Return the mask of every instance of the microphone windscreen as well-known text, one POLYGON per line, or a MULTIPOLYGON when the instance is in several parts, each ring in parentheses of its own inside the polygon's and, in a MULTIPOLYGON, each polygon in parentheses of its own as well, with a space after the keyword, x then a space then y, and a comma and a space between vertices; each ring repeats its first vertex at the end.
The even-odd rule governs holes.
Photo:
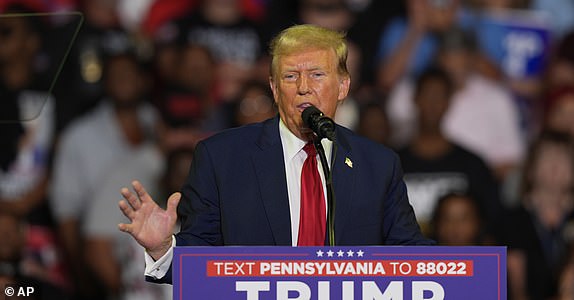
POLYGON ((314 106, 310 106, 306 108, 305 108, 302 113, 302 119, 305 125, 306 125, 309 127, 311 127, 312 121, 312 117, 315 115, 320 115, 322 114, 321 111, 314 106))

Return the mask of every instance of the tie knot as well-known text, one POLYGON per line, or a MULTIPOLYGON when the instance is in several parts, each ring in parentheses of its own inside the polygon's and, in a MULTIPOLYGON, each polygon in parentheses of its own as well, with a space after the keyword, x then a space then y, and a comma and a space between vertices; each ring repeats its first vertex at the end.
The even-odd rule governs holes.
POLYGON ((303 149, 307 154, 310 157, 315 157, 317 153, 315 148, 313 144, 313 143, 310 142, 306 144, 303 149))

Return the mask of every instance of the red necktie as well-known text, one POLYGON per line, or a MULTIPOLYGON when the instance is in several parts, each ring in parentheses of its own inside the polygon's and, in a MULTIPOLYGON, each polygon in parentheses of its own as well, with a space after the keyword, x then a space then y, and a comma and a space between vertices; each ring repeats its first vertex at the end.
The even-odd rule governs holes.
POLYGON ((325 205, 323 189, 321 179, 318 170, 315 147, 311 142, 304 146, 303 150, 308 154, 302 168, 301 179, 301 199, 300 218, 298 240, 298 246, 321 246, 325 244, 326 222, 325 205))

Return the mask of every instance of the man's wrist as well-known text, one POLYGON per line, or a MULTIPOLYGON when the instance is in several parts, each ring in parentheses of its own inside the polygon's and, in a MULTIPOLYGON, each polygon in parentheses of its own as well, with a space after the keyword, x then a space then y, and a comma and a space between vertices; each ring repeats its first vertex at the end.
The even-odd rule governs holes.
POLYGON ((172 237, 171 235, 161 243, 157 248, 151 249, 146 249, 146 252, 156 261, 158 260, 166 254, 172 246, 172 237))

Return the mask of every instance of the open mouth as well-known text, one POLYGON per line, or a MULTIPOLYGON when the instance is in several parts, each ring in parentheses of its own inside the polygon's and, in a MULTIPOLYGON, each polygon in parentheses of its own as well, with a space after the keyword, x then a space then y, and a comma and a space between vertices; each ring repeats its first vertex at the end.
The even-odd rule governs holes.
POLYGON ((307 102, 297 105, 297 108, 299 112, 304 112, 302 111, 309 107, 313 105, 312 104, 308 102, 307 102))

